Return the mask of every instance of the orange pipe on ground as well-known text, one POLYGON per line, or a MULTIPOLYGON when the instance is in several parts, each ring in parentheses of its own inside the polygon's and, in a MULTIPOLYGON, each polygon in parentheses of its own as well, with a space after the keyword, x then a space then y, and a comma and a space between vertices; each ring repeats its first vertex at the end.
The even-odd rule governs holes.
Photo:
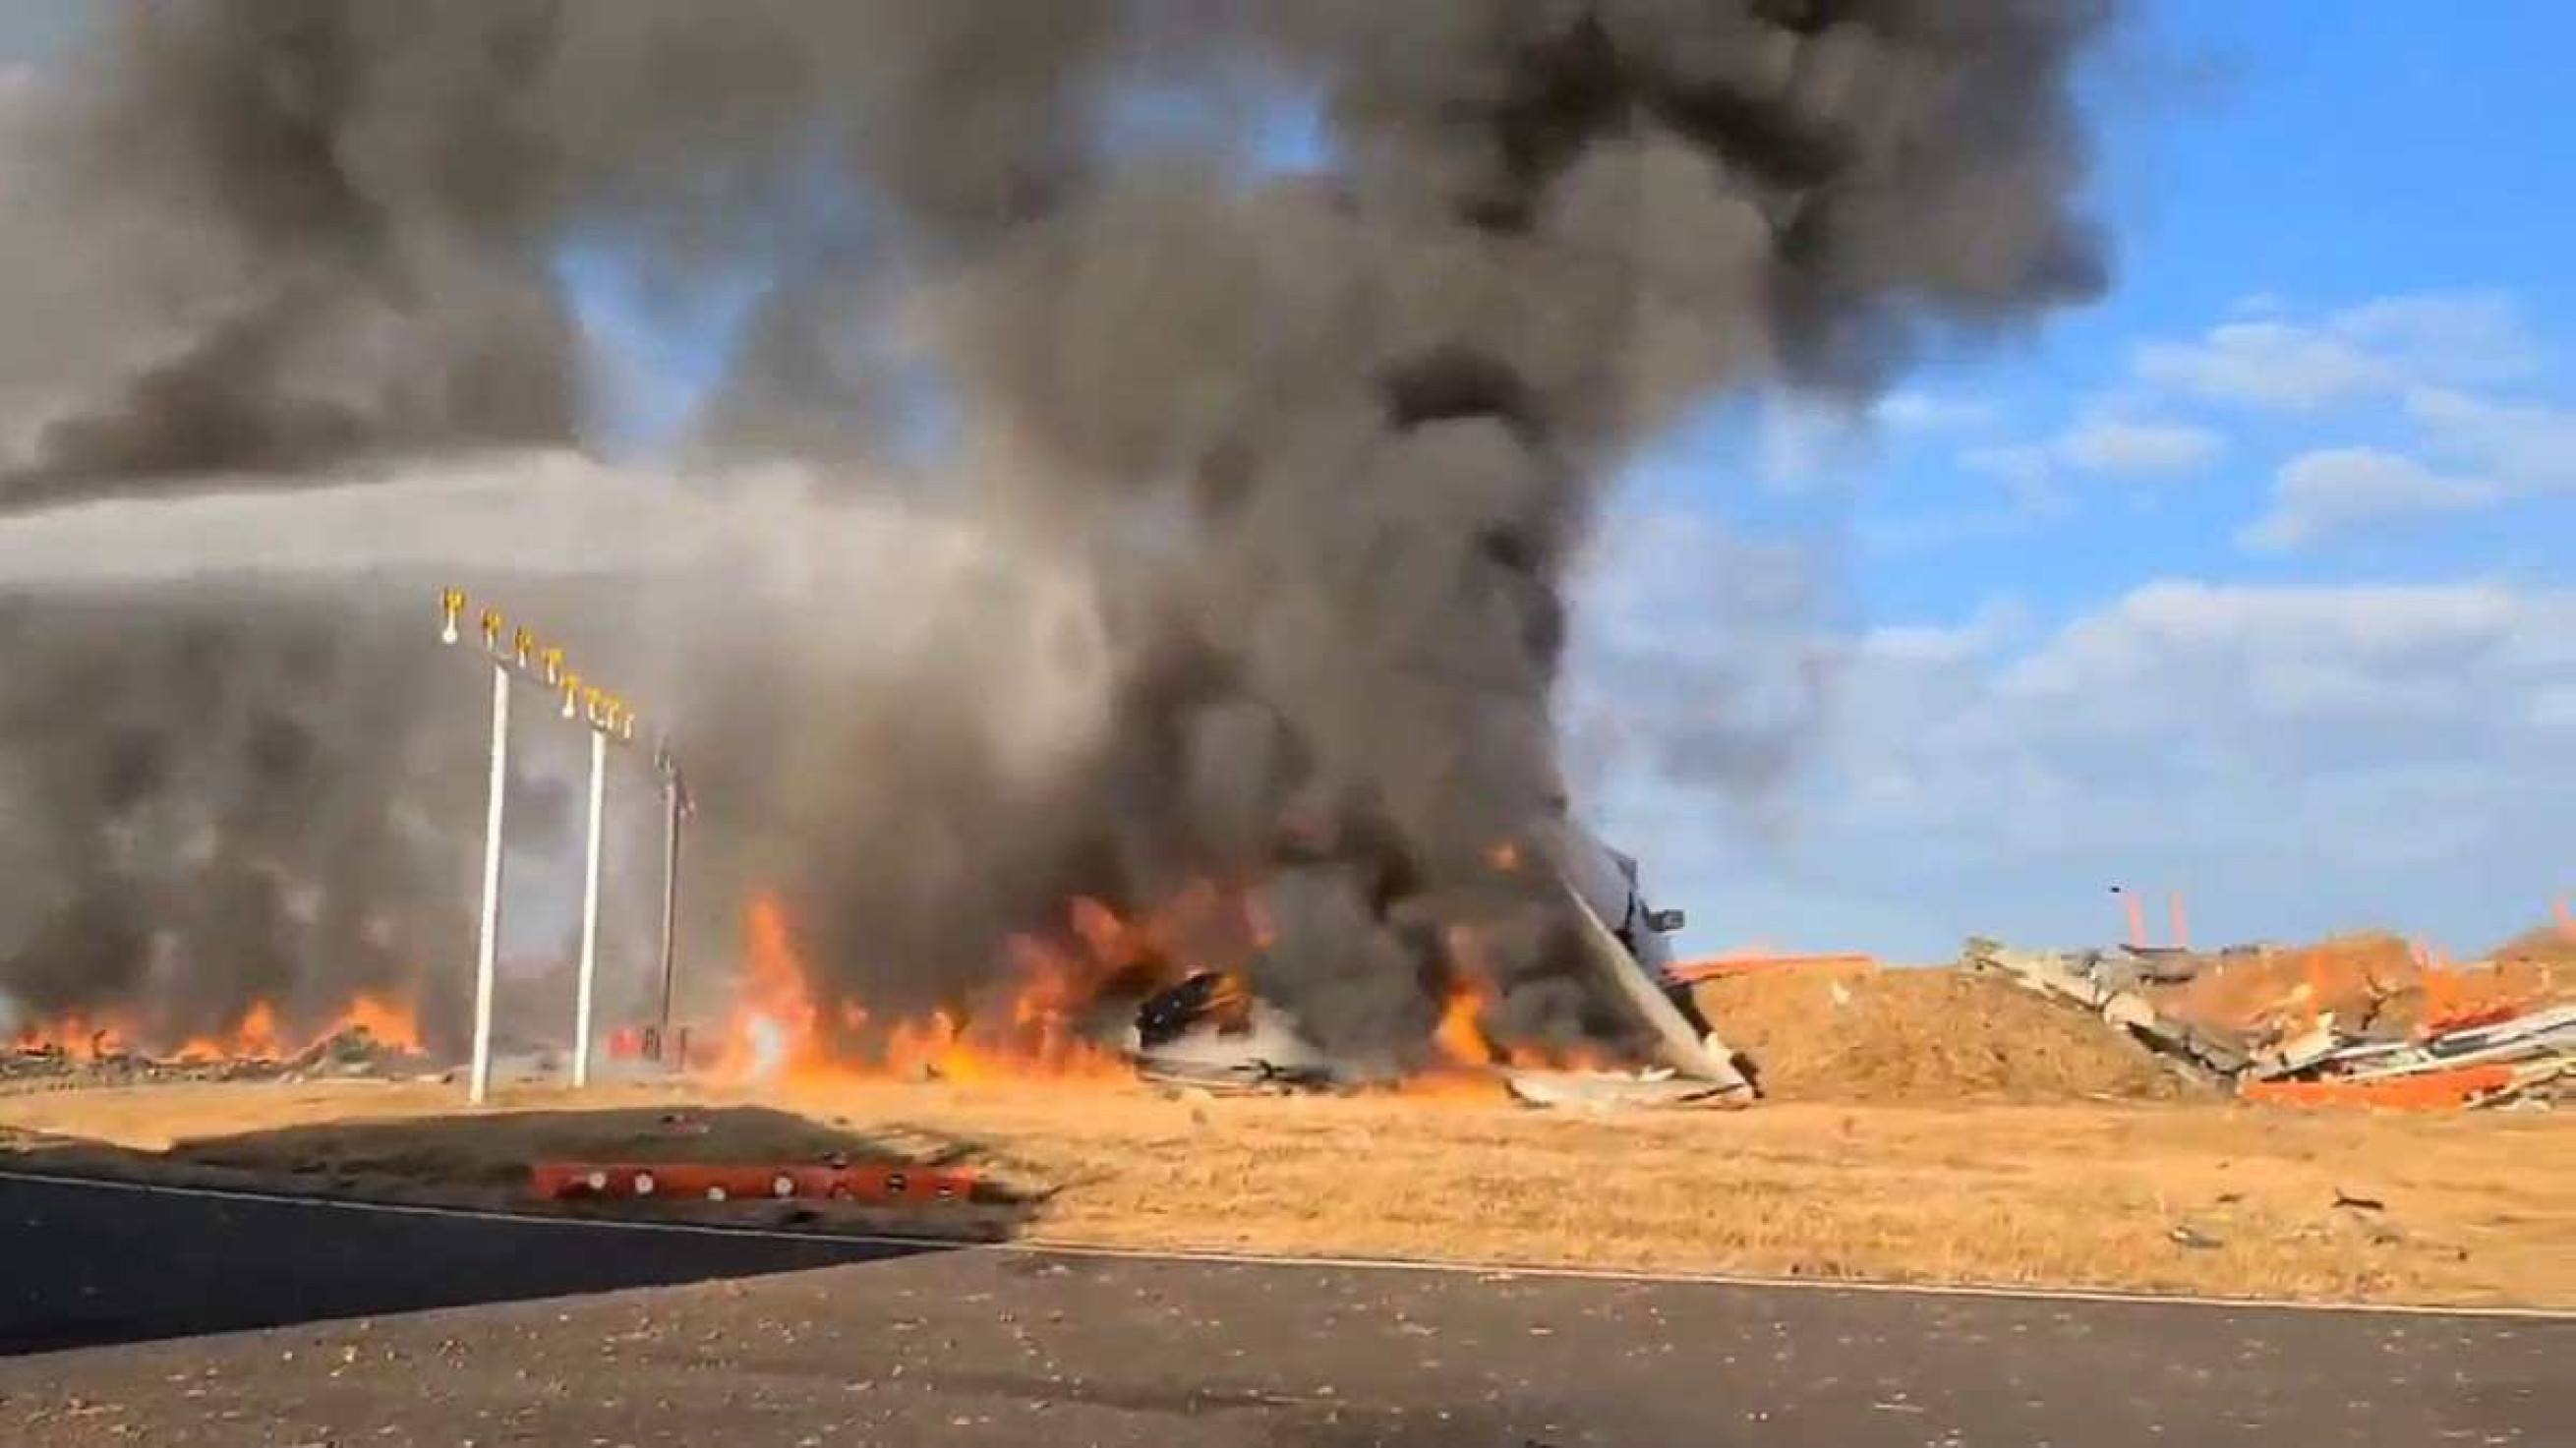
POLYGON ((2457 1110, 2475 1099, 2510 1086, 2516 1078, 2513 1066, 2488 1064, 2409 1076, 2357 1081, 2250 1082, 2241 1089, 2243 1099, 2263 1104, 2309 1107, 2360 1107, 2407 1111, 2457 1110))

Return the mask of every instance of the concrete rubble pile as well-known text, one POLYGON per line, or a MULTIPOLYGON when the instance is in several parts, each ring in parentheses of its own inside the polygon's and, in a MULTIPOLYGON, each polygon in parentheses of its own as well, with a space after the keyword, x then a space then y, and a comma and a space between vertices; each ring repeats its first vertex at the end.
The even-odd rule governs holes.
POLYGON ((1985 939, 1971 939, 1962 957, 1962 967, 1970 972, 1996 974, 2038 995, 2082 1008, 2195 1073, 2214 1078, 2231 1078, 2246 1070, 2252 1055, 2250 1043, 2230 1033, 2206 1029, 2165 1014, 2144 992, 2151 969, 2173 970, 2172 961, 2158 961, 2154 953, 2127 949, 2073 953, 2017 950, 1985 939))
POLYGON ((2537 992, 2533 998, 2493 1000, 2471 1009, 2434 1012, 2412 1021, 2382 1007, 2393 992, 2376 985, 2356 1010, 2322 1008, 2318 992, 2303 984, 2246 1015, 2226 1020, 2190 1010, 2187 987, 2209 973, 2249 969, 2270 958, 2254 947, 2211 953, 2152 947, 2117 947, 2070 952, 2022 950, 1975 938, 1962 954, 1963 969, 1995 976, 2056 1002, 2088 1012, 2197 1078, 2232 1089, 2248 1100, 2299 1105, 2343 1104, 2418 1109, 2551 1105, 2576 1099, 2576 1002, 2537 992))

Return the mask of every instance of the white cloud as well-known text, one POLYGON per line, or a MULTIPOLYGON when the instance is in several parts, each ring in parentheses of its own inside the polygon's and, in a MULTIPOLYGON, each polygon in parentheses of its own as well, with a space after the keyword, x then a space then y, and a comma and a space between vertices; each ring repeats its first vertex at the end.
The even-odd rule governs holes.
POLYGON ((2286 551, 2385 522, 2409 517, 2471 511, 2495 505, 2507 497, 2505 489, 2489 479, 2441 474, 2412 458, 2372 448, 2345 448, 2309 452, 2291 460, 2276 474, 2268 511, 2238 534, 2239 544, 2255 551, 2286 551))
POLYGON ((2154 341, 2138 347, 2132 367, 2150 385, 2206 400, 2270 410, 2304 412, 2427 386, 2483 385, 2520 379, 2537 369, 2542 352, 2512 298, 2499 292, 2409 294, 2382 298, 2320 317, 2303 318, 2278 309, 2242 314, 2189 341, 2154 341))
MULTIPOLYGON (((1657 872, 1680 905, 1719 894, 1742 903, 1728 929, 1931 958, 1972 932, 2049 942, 2103 939, 2118 927, 2100 892, 2106 880, 2192 890, 2195 911, 2221 939, 2289 938, 2377 923, 2428 929, 2471 951, 2513 932, 2542 909, 2564 859, 2555 838, 2576 802, 2576 773, 2565 764, 2576 709, 2576 593, 2473 583, 2401 587, 2257 587, 2167 579, 2044 629, 2007 604, 1956 623, 1886 626, 1855 636, 1836 652, 1827 714, 1806 738, 1808 759, 1784 844, 1726 843, 1728 814, 1708 803, 1734 783, 1656 737, 1701 726, 1633 699, 1623 716, 1649 772, 1630 778, 1620 797, 1653 802, 1654 827, 1611 831, 1656 862, 1685 857, 1721 879, 1657 872), (1853 912, 1814 920, 1761 914, 1763 872, 1777 874, 1782 912, 1826 884, 1853 912)), ((1630 613, 1620 627, 1691 637, 1708 626, 1686 608, 1630 613)), ((1703 676, 1669 675, 1661 699, 1727 691, 1723 657, 1703 676)))
POLYGON ((1996 479, 2022 519, 2061 514, 2068 510, 2072 501, 2058 479, 2058 470, 2052 448, 2043 444, 1987 445, 1962 452, 1958 460, 1964 468, 1996 479))
POLYGON ((2536 729, 2576 734, 2576 683, 2546 687, 2536 692, 2530 702, 2530 721, 2536 729))
POLYGON ((2000 598, 1988 601, 1969 621, 1959 625, 1886 625, 1863 633, 1852 652, 1852 658, 1869 665, 1951 665, 1989 657, 2029 630, 2029 609, 2016 599, 2000 598))
POLYGON ((2329 322, 2334 331, 2385 353, 2410 374, 2464 383, 2513 381, 2531 375, 2541 364, 2544 352, 2512 298, 2504 293, 2487 291, 2410 294, 2379 299, 2338 312, 2329 322))
POLYGON ((1909 432, 1950 432, 1971 431, 1992 425, 1998 417, 1993 405, 1974 399, 1943 396, 1916 391, 1899 391, 1880 399, 1871 410, 1871 419, 1881 426, 1909 432))
POLYGON ((1977 446, 1959 453, 1960 466, 2000 480, 2024 514, 2061 513, 2069 503, 2061 483, 2063 474, 2078 473, 2129 479, 2168 478, 2201 471, 2226 453, 2229 443, 2220 433, 2196 425, 2125 417, 2098 411, 2085 416, 2059 434, 2038 442, 1977 446))
POLYGON ((2078 424, 2058 439, 2052 449, 2057 458, 2078 470, 2126 476, 2165 475, 2197 471, 2215 461, 2226 449, 2225 439, 2211 430, 2186 424, 2129 421, 2113 418, 2096 418, 2078 424))
POLYGON ((1817 725, 1823 676, 1834 651, 1824 628, 1831 587, 1826 557, 1793 543, 1747 538, 1702 513, 1684 510, 1613 521, 1596 537, 1580 581, 1571 666, 1560 709, 1574 741, 1569 762, 1587 795, 1618 791, 1625 783, 1682 774, 1746 800, 1775 785, 1817 725))
POLYGON ((1866 447, 1866 428, 1862 415, 1849 406, 1784 392, 1766 397, 1756 417, 1757 472, 1763 482, 1776 491, 1793 492, 1826 480, 1851 466, 1866 447))
POLYGON ((2205 400, 2287 410, 2312 410, 2396 385, 2397 375, 2382 361, 2348 340, 2278 321, 2243 321, 2220 325, 2192 343, 2146 343, 2136 352, 2135 371, 2143 381, 2205 400))
POLYGON ((2326 588, 2265 587, 2171 580, 2140 587, 2109 609, 2069 624, 2047 654, 2063 658, 2070 643, 2100 634, 2136 641, 2157 654, 2233 652, 2242 654, 2349 655, 2427 663, 2432 655, 2495 642, 2511 635, 2526 617, 2527 599, 2495 585, 2353 586, 2326 588))
POLYGON ((2502 402, 2445 389, 2420 389, 2407 398, 2408 412, 2429 431, 2436 445, 2479 466, 2525 491, 2576 491, 2576 411, 2527 402, 2502 402))

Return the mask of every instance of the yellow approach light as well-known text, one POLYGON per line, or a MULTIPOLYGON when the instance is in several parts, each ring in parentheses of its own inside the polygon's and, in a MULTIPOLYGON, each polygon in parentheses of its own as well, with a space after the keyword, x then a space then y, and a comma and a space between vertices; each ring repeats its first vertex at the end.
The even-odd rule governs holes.
POLYGON ((546 649, 540 656, 543 680, 548 687, 560 687, 564 676, 565 651, 558 647, 546 649))
POLYGON ((568 721, 578 717, 578 701, 583 687, 579 675, 567 673, 561 680, 563 699, 560 715, 568 721))
POLYGON ((606 696, 603 691, 597 688, 586 688, 583 693, 586 715, 589 722, 595 726, 601 725, 603 718, 603 703, 606 696))
POLYGON ((498 657, 502 651, 502 638, 505 628, 505 619, 499 610, 486 609, 481 616, 481 630, 486 649, 498 657))
POLYGON ((537 650, 537 641, 531 630, 521 626, 515 633, 513 647, 513 656, 518 667, 525 670, 532 666, 533 657, 537 650))
POLYGON ((459 641, 459 625, 467 600, 463 591, 451 588, 442 591, 440 595, 441 619, 441 639, 443 643, 452 646, 459 641))

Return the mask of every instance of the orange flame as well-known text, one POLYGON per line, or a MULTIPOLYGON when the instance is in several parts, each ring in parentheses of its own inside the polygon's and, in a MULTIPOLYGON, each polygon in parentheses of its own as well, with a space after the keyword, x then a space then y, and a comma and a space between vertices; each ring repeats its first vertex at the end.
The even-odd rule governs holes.
POLYGON ((1008 1079, 1122 1079, 1131 1073, 1118 1051, 1093 1039, 1087 1018, 1095 1004, 1119 988, 1141 995, 1178 982, 1195 938, 1231 937, 1244 950, 1259 949, 1269 926, 1250 905, 1211 885, 1193 885, 1161 912, 1131 920, 1097 900, 1077 899, 1069 906, 1061 940, 1015 937, 1005 943, 1005 983, 981 997, 911 1018, 887 1019, 863 1001, 830 996, 796 943, 783 901, 767 891, 754 895, 747 910, 745 964, 714 1069, 719 1079, 808 1085, 842 1080, 935 1078, 962 1083, 1008 1079))
MULTIPOLYGON (((1133 1079, 1133 1063, 1101 1038, 1103 1007, 1140 999, 1204 973, 1234 984, 1214 997, 1204 1019, 1221 1022, 1251 1009, 1246 967, 1275 940, 1275 926, 1253 894, 1202 881, 1183 889, 1158 909, 1129 915, 1095 899, 1073 899, 1056 931, 1007 939, 997 985, 917 1014, 902 1015, 847 995, 814 969, 798 942, 785 902, 772 892, 755 893, 746 904, 743 967, 711 1067, 719 1081, 809 1087, 870 1080, 941 1080, 958 1083, 1133 1079)), ((1493 1099, 1500 1095, 1499 1066, 1587 1069, 1601 1063, 1597 1055, 1499 1043, 1489 1035, 1485 1017, 1499 998, 1475 934, 1462 928, 1451 935, 1451 977, 1431 1042, 1441 1064, 1401 1089, 1493 1099)))
POLYGON ((1433 1043, 1447 1062, 1454 1065, 1479 1069, 1496 1064, 1500 1056, 1482 1028, 1481 1019, 1492 998, 1490 990, 1477 980, 1461 977, 1453 982, 1433 1035, 1433 1043))
POLYGON ((244 1055, 267 1056, 275 1053, 278 1039, 277 1013, 271 1004, 263 1000, 255 1002, 245 1016, 236 1034, 244 1055))
POLYGON ((75 1014, 22 1027, 13 1042, 20 1051, 58 1051, 84 1060, 129 1053, 182 1062, 290 1060, 324 1040, 360 1028, 382 1045, 406 1051, 422 1050, 422 1034, 414 1008, 391 997, 361 993, 326 1023, 308 1033, 289 1029, 277 1004, 256 999, 229 1031, 191 1036, 167 1050, 154 1048, 148 1035, 122 1020, 75 1014))
POLYGON ((1485 1019, 1498 998, 1482 938, 1471 928, 1459 925, 1446 933, 1453 972, 1432 1039, 1442 1067, 1405 1086, 1409 1094, 1494 1096, 1501 1090, 1492 1068, 1505 1067, 1516 1070, 1586 1071, 1608 1069, 1612 1063, 1606 1054, 1592 1047, 1556 1048, 1535 1044, 1499 1042, 1488 1030, 1485 1019))
POLYGON ((98 1059, 127 1052, 132 1034, 120 1021, 74 1013, 46 1021, 33 1022, 21 1026, 15 1038, 15 1048, 25 1051, 55 1051, 83 1059, 98 1059))
POLYGON ((410 1053, 423 1050, 423 1037, 416 1011, 409 1005, 390 998, 362 993, 355 996, 347 1009, 314 1039, 321 1040, 351 1030, 364 1030, 376 1043, 410 1053))
POLYGON ((747 911, 745 968, 734 1013, 726 1031, 716 1069, 719 1075, 740 1080, 789 1074, 829 1066, 829 1049, 821 1028, 821 1018, 782 908, 775 896, 756 895, 747 911))

